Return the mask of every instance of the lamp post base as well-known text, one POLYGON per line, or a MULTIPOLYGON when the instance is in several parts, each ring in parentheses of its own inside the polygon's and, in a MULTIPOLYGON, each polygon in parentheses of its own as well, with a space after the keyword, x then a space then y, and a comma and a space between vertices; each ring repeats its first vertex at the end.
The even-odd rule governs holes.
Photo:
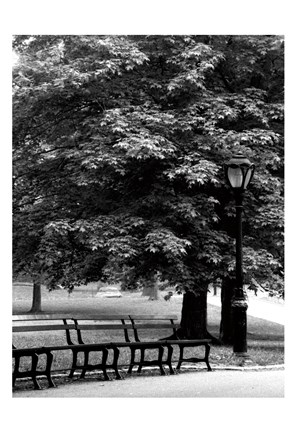
POLYGON ((242 355, 244 356, 247 352, 247 313, 246 313, 248 305, 246 299, 243 297, 235 297, 232 301, 233 325, 234 326, 233 331, 233 352, 238 355, 242 355))
POLYGON ((238 353, 234 352, 233 354, 232 352, 231 358, 232 362, 237 366, 244 366, 248 364, 252 364, 253 363, 248 353, 238 353))

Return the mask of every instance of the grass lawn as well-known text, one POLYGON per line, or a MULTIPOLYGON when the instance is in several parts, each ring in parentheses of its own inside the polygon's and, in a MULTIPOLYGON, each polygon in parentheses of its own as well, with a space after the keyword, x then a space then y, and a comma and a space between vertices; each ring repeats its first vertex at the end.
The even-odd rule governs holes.
MULTIPOLYGON (((65 290, 57 290, 49 293, 44 287, 42 291, 42 310, 49 313, 60 312, 86 314, 124 314, 128 313, 153 314, 175 314, 181 319, 182 295, 175 296, 169 301, 164 301, 162 292, 158 301, 148 301, 148 297, 142 297, 140 293, 123 292, 121 298, 110 298, 96 297, 96 287, 94 283, 89 285, 76 288, 70 296, 65 290)), ((248 316, 248 352, 252 365, 272 365, 284 363, 284 326, 279 324, 248 316)), ((36 346, 51 344, 63 344, 65 340, 64 332, 58 333, 43 332, 37 333, 13 335, 13 341, 17 347, 36 346)), ((32 301, 32 286, 24 284, 14 285, 13 292, 13 314, 19 314, 29 312, 32 301)), ((227 366, 236 364, 232 356, 232 347, 219 346, 213 345, 210 354, 210 365, 215 366, 227 366)), ((220 315, 220 307, 208 305, 208 329, 212 335, 217 337, 219 333, 220 315)), ((71 367, 71 351, 61 351, 54 354, 53 370, 64 370, 71 367)), ((94 342, 100 340, 110 340, 110 334, 93 334, 96 332, 90 332, 88 342, 94 342)), ((121 351, 119 362, 122 367, 129 364, 129 349, 121 351)), ((155 339, 169 335, 157 333, 155 339)), ((113 334, 113 338, 118 339, 119 335, 113 334)), ((205 368, 203 363, 199 366, 205 368)), ((121 334, 119 340, 123 340, 121 334)))

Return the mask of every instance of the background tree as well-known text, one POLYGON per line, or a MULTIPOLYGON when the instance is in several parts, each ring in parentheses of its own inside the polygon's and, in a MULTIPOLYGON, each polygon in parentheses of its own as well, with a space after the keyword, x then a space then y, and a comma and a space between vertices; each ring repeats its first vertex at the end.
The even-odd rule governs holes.
POLYGON ((231 191, 225 186, 222 165, 234 152, 243 151, 256 165, 256 174, 245 199, 244 240, 244 269, 249 277, 254 277, 268 290, 281 293, 283 288, 283 41, 280 36, 16 36, 13 46, 20 58, 14 72, 14 271, 36 274, 52 288, 59 282, 71 289, 76 284, 102 279, 149 280, 156 274, 185 290, 182 314, 183 333, 198 337, 206 335, 206 297, 208 284, 219 277, 226 279, 234 270, 234 221, 235 211, 231 191), (187 296, 194 298, 194 308, 188 309, 187 296))

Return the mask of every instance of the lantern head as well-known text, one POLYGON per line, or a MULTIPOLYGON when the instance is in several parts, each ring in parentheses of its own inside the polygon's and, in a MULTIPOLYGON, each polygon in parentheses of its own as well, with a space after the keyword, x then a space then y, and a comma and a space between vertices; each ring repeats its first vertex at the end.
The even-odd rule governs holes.
POLYGON ((252 178, 254 173, 255 167, 243 154, 238 153, 231 158, 224 166, 225 173, 226 179, 231 188, 237 191, 242 191, 246 190, 252 178))

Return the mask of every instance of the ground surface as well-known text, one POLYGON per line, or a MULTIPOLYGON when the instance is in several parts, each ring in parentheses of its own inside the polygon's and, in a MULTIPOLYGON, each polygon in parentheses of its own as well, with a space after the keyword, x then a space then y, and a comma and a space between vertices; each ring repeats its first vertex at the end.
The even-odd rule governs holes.
POLYGON ((203 398, 214 397, 245 397, 249 398, 254 397, 273 398, 284 397, 284 370, 273 371, 253 371, 243 372, 239 371, 189 372, 167 376, 139 376, 120 381, 116 380, 108 382, 97 381, 88 379, 84 381, 76 381, 68 385, 64 385, 53 389, 45 389, 40 391, 30 390, 23 392, 15 392, 13 397, 38 397, 63 398, 68 397, 91 398, 105 398, 112 397, 117 398, 150 397, 163 397, 182 398, 199 397, 203 398))

